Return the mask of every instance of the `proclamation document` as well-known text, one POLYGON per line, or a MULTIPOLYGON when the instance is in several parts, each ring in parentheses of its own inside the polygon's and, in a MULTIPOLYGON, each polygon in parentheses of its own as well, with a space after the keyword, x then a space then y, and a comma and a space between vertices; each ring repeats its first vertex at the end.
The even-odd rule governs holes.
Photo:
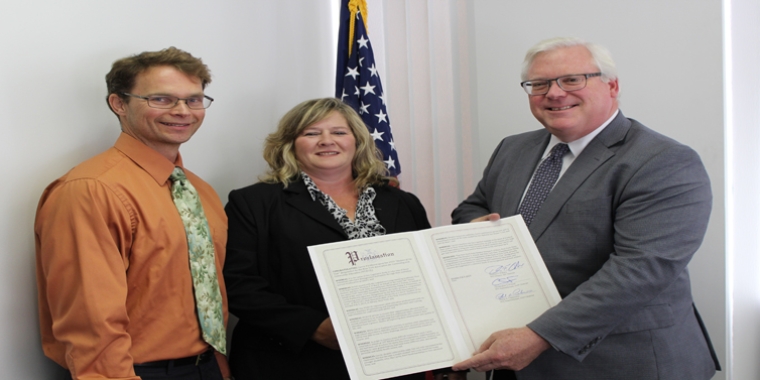
POLYGON ((521 216, 517 215, 496 221, 454 225, 309 247, 309 252, 352 380, 376 380, 450 366, 471 356, 490 334, 499 330, 524 326, 560 301, 560 297, 521 216))

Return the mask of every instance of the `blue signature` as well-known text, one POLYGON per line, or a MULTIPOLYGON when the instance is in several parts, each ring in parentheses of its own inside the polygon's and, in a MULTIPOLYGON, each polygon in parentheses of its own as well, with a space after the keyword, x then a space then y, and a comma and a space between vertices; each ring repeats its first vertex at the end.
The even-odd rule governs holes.
POLYGON ((501 278, 497 278, 492 281, 492 285, 498 285, 514 283, 514 281, 520 276, 516 275, 512 275, 514 276, 503 277, 501 278))
POLYGON ((491 274, 497 274, 501 273, 510 272, 520 268, 525 265, 518 260, 513 263, 506 265, 500 265, 490 266, 485 269, 486 273, 491 274))
POLYGON ((513 298, 532 293, 534 291, 530 290, 523 290, 518 288, 509 293, 500 293, 495 296, 499 300, 503 300, 513 298))

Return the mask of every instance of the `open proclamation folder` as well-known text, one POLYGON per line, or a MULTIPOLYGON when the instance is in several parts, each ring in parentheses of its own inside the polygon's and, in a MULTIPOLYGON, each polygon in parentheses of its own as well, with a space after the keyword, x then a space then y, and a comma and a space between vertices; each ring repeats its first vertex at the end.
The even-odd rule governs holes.
POLYGON ((521 216, 517 215, 496 221, 445 226, 426 230, 313 246, 308 248, 348 370, 352 380, 376 380, 450 366, 471 356, 492 333, 504 329, 524 326, 560 301, 560 296, 521 216))

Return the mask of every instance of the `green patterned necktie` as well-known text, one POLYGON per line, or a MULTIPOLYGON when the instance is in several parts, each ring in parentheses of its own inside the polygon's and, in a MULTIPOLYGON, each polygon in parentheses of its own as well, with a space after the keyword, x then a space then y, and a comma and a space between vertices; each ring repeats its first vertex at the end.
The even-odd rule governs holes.
POLYGON ((193 283, 197 313, 201 327, 203 339, 222 354, 226 354, 226 333, 223 320, 222 301, 217 274, 214 255, 214 248, 208 224, 198 193, 189 181, 180 167, 176 167, 170 177, 172 184, 171 190, 173 199, 184 224, 189 248, 190 265, 193 283))

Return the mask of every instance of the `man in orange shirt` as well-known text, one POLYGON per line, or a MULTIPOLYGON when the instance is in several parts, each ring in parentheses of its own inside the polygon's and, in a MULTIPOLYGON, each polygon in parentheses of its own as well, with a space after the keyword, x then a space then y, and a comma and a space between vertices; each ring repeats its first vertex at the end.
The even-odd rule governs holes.
POLYGON ((201 126, 207 108, 213 100, 203 92, 211 77, 203 61, 181 50, 172 47, 156 52, 146 52, 116 61, 106 77, 108 91, 107 102, 120 121, 122 133, 112 148, 80 164, 48 186, 39 202, 35 224, 36 259, 42 346, 46 355, 71 372, 72 379, 155 379, 220 380, 227 376, 225 327, 227 318, 227 300, 221 272, 225 256, 227 221, 220 199, 211 186, 184 168, 179 149, 201 126), (210 307, 204 298, 197 306, 195 289, 199 287, 191 249, 197 245, 188 221, 178 210, 173 197, 182 197, 172 185, 188 183, 195 211, 200 210, 205 263, 203 272, 214 295, 210 307))

